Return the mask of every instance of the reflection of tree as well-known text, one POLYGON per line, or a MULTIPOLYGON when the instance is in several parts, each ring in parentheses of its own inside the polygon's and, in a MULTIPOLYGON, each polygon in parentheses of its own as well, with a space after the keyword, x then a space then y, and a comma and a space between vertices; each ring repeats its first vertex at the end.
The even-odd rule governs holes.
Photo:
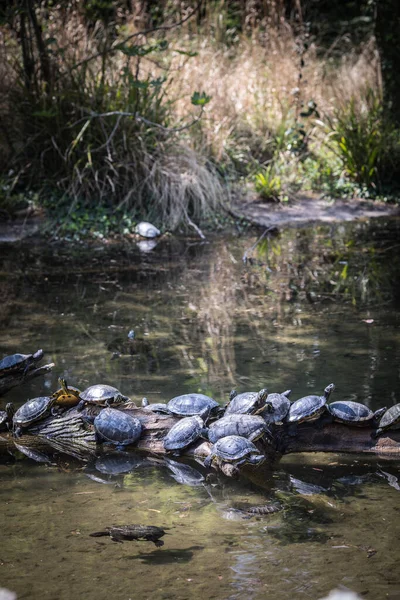
POLYGON ((275 392, 292 387, 294 398, 310 390, 321 391, 332 380, 338 388, 334 398, 349 397, 377 405, 394 404, 397 395, 400 348, 394 311, 381 312, 377 306, 396 301, 399 262, 396 225, 363 224, 283 231, 260 244, 253 253, 253 264, 242 265, 242 255, 257 239, 218 237, 203 245, 191 246, 172 241, 145 258, 131 248, 83 253, 73 257, 54 249, 27 248, 18 250, 19 272, 15 267, 15 251, 9 250, 1 256, 3 288, 7 295, 1 319, 4 332, 3 352, 44 348, 48 359, 56 362, 53 385, 61 372, 79 386, 106 380, 135 398, 148 394, 151 400, 166 400, 179 393, 198 391, 226 399, 228 391, 234 386, 241 390, 268 387, 275 392), (132 328, 141 342, 132 354, 127 334, 132 328), (112 360, 115 347, 122 355, 112 360))

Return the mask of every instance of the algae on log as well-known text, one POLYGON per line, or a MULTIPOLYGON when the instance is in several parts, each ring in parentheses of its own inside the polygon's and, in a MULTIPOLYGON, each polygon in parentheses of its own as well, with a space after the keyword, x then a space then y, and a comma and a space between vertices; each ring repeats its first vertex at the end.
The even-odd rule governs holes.
POLYGON ((50 363, 41 367, 37 367, 33 364, 28 367, 25 373, 21 372, 11 373, 3 375, 0 379, 0 396, 2 396, 11 389, 28 381, 39 376, 49 373, 55 365, 54 363, 50 363))

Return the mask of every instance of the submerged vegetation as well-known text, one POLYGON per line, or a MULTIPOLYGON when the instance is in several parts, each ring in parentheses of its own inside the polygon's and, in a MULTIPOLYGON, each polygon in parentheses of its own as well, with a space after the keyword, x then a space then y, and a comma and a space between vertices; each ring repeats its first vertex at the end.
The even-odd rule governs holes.
POLYGON ((374 26, 368 3, 359 3, 364 16, 361 24, 353 28, 353 36, 320 30, 324 15, 309 9, 311 22, 306 22, 298 7, 293 13, 271 2, 262 7, 250 2, 163 3, 119 2, 69 2, 58 5, 32 0, 14 0, 1 10, 1 68, 0 107, 1 135, 0 209, 10 215, 28 201, 43 206, 63 230, 107 235, 114 231, 129 231, 136 220, 146 218, 165 229, 212 220, 234 196, 237 202, 252 189, 264 201, 289 201, 298 190, 312 190, 331 196, 390 197, 399 181, 400 131, 384 99, 380 71, 380 59, 373 36, 374 26))

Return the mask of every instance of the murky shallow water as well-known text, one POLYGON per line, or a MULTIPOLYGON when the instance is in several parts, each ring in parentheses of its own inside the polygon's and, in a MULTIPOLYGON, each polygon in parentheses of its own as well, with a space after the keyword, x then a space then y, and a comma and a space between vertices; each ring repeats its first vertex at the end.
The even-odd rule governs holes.
MULTIPOLYGON (((253 262, 243 265, 242 256, 258 238, 215 237, 207 245, 173 240, 162 243, 150 254, 139 253, 135 247, 99 248, 87 253, 80 249, 27 246, 1 249, 0 276, 2 293, 0 354, 44 348, 46 361, 55 361, 56 369, 44 380, 36 380, 6 394, 17 403, 56 387, 59 374, 81 388, 99 381, 111 383, 138 401, 145 395, 153 401, 164 401, 182 392, 201 391, 225 403, 230 389, 292 389, 294 398, 322 389, 333 380, 337 387, 333 399, 350 398, 377 407, 400 402, 399 385, 400 332, 399 225, 396 221, 285 231, 252 251, 253 262), (137 339, 130 343, 126 334, 134 328, 137 339)), ((0 585, 16 590, 20 598, 177 598, 319 598, 341 583, 368 598, 400 598, 399 462, 361 456, 301 455, 286 457, 261 487, 244 480, 237 482, 215 477, 199 486, 181 485, 163 462, 141 462, 129 473, 109 475, 109 466, 99 468, 63 458, 55 466, 38 464, 18 454, 0 459, 2 538, 0 557, 0 585), (158 549, 150 542, 113 543, 107 538, 91 538, 88 534, 110 524, 137 522, 169 527, 164 547, 158 549), (284 502, 284 511, 262 517, 242 520, 231 508, 278 500, 284 502)))

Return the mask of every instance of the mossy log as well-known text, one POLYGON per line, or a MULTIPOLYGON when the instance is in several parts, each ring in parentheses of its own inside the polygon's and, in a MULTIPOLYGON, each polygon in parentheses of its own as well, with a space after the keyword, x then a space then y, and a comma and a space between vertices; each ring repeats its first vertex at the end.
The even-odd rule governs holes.
MULTIPOLYGON (((283 455, 291 453, 327 452, 366 453, 400 457, 400 431, 390 431, 376 439, 371 438, 372 429, 351 427, 333 422, 320 430, 311 424, 301 424, 294 435, 289 435, 284 428, 277 429, 275 434, 276 442, 275 448, 261 441, 256 442, 259 448, 266 456, 269 469, 283 455)), ((18 439, 18 444, 39 451, 54 450, 67 454, 84 461, 90 460, 99 450, 92 426, 85 422, 83 416, 73 409, 60 416, 47 418, 31 427, 28 434, 18 439)), ((140 451, 159 457, 166 455, 163 445, 163 438, 178 419, 173 417, 156 414, 141 408, 131 407, 123 410, 141 420, 143 427, 143 434, 138 443, 133 446, 128 446, 125 450, 140 451)), ((183 455, 202 463, 209 454, 211 447, 209 442, 201 440, 184 451, 183 455)), ((10 450, 15 446, 12 434, 5 433, 0 436, 0 454, 10 450)), ((239 470, 230 464, 224 463, 217 466, 226 476, 235 476, 239 470)), ((246 466, 239 471, 247 472, 255 468, 246 466)), ((98 407, 94 407, 95 411, 102 409, 98 407)), ((107 451, 107 447, 103 445, 103 450, 107 451)))
POLYGON ((0 377, 0 397, 13 388, 27 382, 34 378, 44 375, 50 372, 55 365, 54 363, 49 363, 49 364, 38 367, 33 364, 29 365, 26 371, 15 372, 6 374, 0 377))

